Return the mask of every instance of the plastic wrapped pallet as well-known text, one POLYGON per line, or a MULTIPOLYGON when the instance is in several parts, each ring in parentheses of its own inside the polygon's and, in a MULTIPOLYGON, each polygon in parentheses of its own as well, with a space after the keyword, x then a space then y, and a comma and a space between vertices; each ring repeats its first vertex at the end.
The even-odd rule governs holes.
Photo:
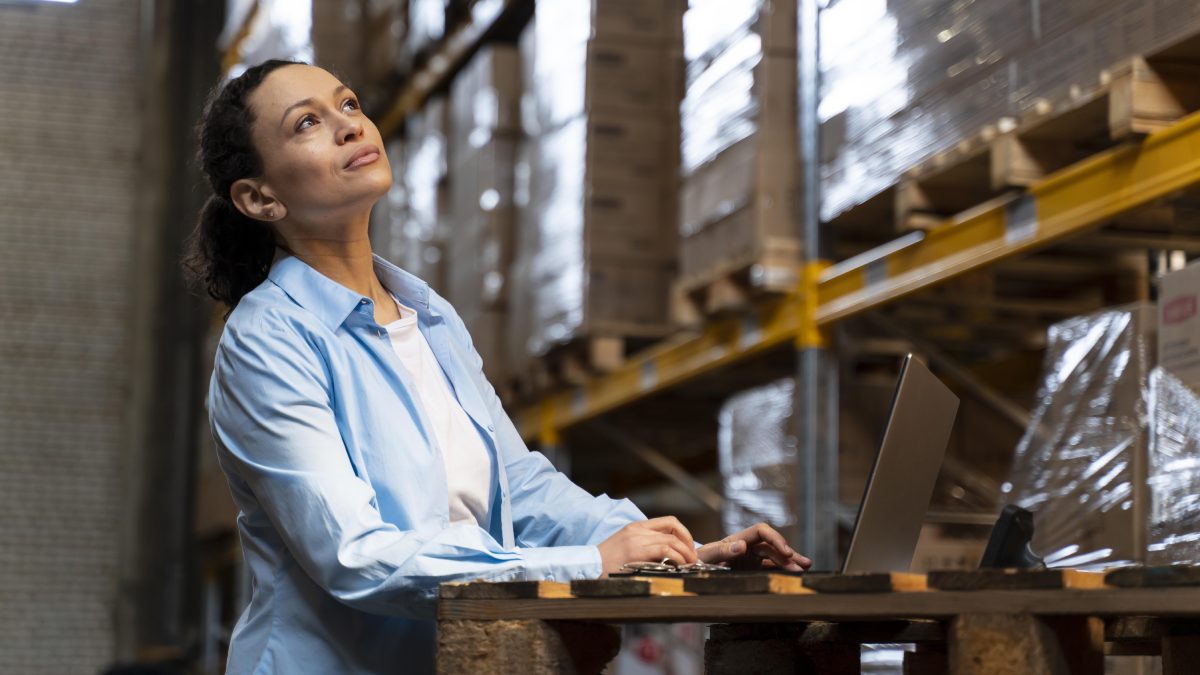
POLYGON ((428 51, 445 37, 447 0, 408 0, 407 27, 408 28, 405 43, 405 51, 409 60, 413 61, 420 55, 428 51))
POLYGON ((407 0, 364 0, 364 19, 365 33, 363 37, 363 49, 365 54, 363 76, 373 85, 391 84, 401 73, 407 72, 412 68, 404 45, 408 31, 407 0))
POLYGON ((683 180, 680 193, 679 232, 681 237, 680 274, 685 285, 705 282, 719 274, 751 266, 769 258, 790 275, 799 255, 796 213, 798 148, 796 130, 796 3, 765 0, 699 0, 692 2, 685 17, 684 48, 686 63, 686 87, 681 109, 681 164, 683 180))
MULTIPOLYGON (((1034 548, 1053 566, 1105 566, 1144 558, 1146 520, 1138 501, 1147 452, 1149 443, 1147 383, 1154 360, 1156 321, 1153 305, 1139 304, 1066 320, 1049 328, 1041 382, 1030 426, 1016 450, 1010 481, 1010 501, 1035 513, 1034 548)), ((1158 453, 1171 454, 1165 446, 1158 453)))
POLYGON ((1200 563, 1200 394, 1162 367, 1152 371, 1150 384, 1151 430, 1149 471, 1150 503, 1147 562, 1157 565, 1181 562, 1200 563))
POLYGON ((1161 277, 1159 288, 1159 366, 1152 375, 1150 386, 1151 405, 1150 484, 1151 490, 1149 546, 1148 559, 1150 563, 1200 562, 1200 404, 1200 264, 1194 264, 1161 277))
POLYGON ((789 378, 735 395, 723 405, 719 417, 718 458, 723 481, 726 506, 722 514, 723 527, 729 532, 739 531, 759 522, 768 522, 791 540, 798 541, 796 509, 797 499, 797 443, 791 425, 794 407, 795 381, 789 378))
POLYGON ((535 14, 520 41, 524 86, 520 118, 525 136, 517 172, 517 242, 510 294, 510 361, 519 365, 579 338, 656 336, 666 330, 667 296, 675 257, 672 192, 678 152, 678 105, 682 69, 678 47, 682 9, 679 0, 563 0, 535 5, 535 14))
POLYGON ((820 20, 822 89, 820 94, 822 219, 831 220, 895 184, 903 172, 993 125, 998 126, 1036 107, 1070 101, 1072 91, 1099 83, 1103 73, 1126 57, 1146 53, 1200 29, 1200 13, 1195 4, 1169 0, 1064 0, 1052 3, 1017 0, 905 0, 885 3, 877 0, 838 0, 822 11, 820 20))
POLYGON ((497 387, 503 388, 507 375, 504 347, 509 273, 511 268, 515 218, 513 199, 520 98, 518 53, 514 46, 488 45, 477 52, 452 83, 448 140, 449 174, 447 211, 443 220, 447 226, 446 295, 463 319, 484 362, 485 372, 497 387))

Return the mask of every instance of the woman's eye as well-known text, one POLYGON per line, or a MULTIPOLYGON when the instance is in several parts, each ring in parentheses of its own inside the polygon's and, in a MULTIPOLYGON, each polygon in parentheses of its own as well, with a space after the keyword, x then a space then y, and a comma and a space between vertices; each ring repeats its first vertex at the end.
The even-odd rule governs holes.
MULTIPOLYGON (((304 125, 307 122, 315 122, 315 118, 310 115, 306 115, 297 122, 296 130, 301 131, 309 127, 304 125)), ((343 101, 343 109, 348 105, 353 109, 358 111, 359 105, 356 99, 350 98, 343 101)))

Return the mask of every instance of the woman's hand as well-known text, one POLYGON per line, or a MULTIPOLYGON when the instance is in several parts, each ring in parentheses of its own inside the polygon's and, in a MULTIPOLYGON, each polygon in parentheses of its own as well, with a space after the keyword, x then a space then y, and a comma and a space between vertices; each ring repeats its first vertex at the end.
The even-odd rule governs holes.
POLYGON ((630 523, 598 545, 602 561, 603 573, 601 578, 605 578, 611 573, 619 571, 626 562, 658 562, 667 557, 677 565, 691 564, 698 561, 697 553, 690 533, 673 515, 630 523))
POLYGON ((749 528, 728 536, 719 541, 703 545, 697 552, 701 561, 712 564, 719 563, 728 563, 732 569, 748 569, 779 568, 789 571, 801 571, 809 569, 812 564, 811 560, 793 551, 782 536, 766 523, 759 523, 749 528))

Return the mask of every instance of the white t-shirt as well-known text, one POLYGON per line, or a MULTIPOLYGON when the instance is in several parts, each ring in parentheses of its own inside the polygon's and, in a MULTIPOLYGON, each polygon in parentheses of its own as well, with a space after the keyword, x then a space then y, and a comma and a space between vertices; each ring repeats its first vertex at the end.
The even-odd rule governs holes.
POLYGON ((486 528, 488 511, 492 496, 492 459, 473 423, 456 398, 417 322, 417 312, 395 300, 402 318, 385 326, 393 348, 417 389, 420 402, 428 420, 432 424, 436 441, 441 450, 445 465, 448 486, 450 519, 452 523, 472 522, 486 528))

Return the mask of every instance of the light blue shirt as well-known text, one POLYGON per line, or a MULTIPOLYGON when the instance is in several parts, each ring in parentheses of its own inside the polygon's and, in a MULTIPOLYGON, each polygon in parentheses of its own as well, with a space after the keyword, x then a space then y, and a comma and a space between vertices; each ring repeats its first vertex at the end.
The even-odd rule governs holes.
POLYGON ((482 362, 465 327, 453 308, 424 282, 375 255, 375 269, 384 285, 419 315, 419 325, 457 398, 494 457, 494 495, 485 526, 451 523, 444 462, 414 386, 374 315, 374 303, 319 273, 291 255, 275 258, 268 279, 242 299, 226 323, 216 354, 208 403, 218 457, 239 510, 239 535, 253 581, 252 599, 232 632, 228 673, 364 673, 433 672, 435 652, 434 610, 439 583, 472 579, 567 581, 601 576, 601 559, 596 545, 630 522, 646 518, 631 502, 590 495, 555 470, 542 454, 528 450, 481 371, 482 362))

